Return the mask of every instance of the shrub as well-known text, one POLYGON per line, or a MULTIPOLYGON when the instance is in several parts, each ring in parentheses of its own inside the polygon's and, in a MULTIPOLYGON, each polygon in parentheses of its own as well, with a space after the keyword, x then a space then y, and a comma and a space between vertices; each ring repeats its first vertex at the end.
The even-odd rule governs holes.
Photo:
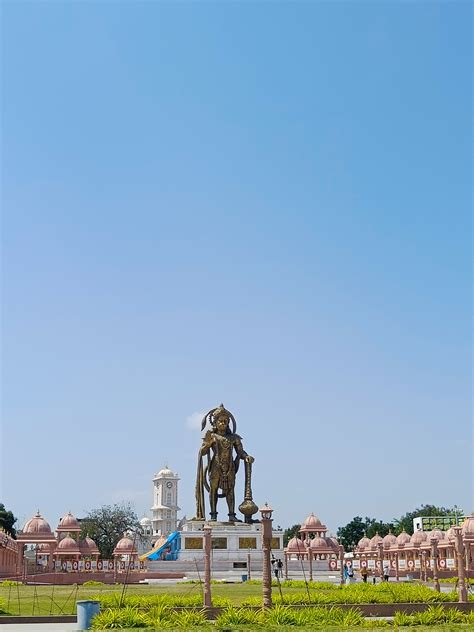
POLYGON ((0 581, 0 586, 4 587, 13 586, 22 585, 22 582, 11 580, 5 580, 1 582, 0 581))
POLYGON ((394 626, 410 626, 414 624, 414 619, 412 615, 408 615, 402 612, 396 611, 394 617, 393 622, 394 626))
POLYGON ((208 621, 203 611, 184 611, 182 612, 173 613, 171 617, 170 622, 172 626, 182 628, 186 628, 192 626, 200 626, 208 624, 208 621))
POLYGON ((298 625, 298 613, 286 606, 282 605, 276 605, 271 609, 262 611, 261 622, 265 625, 273 625, 277 626, 288 625, 298 625))
POLYGON ((101 586, 105 585, 104 582, 93 580, 89 580, 85 582, 81 585, 86 587, 89 586, 101 586))
POLYGON ((136 608, 130 607, 124 607, 126 608, 104 610, 94 617, 92 621, 92 629, 98 630, 122 628, 132 628, 147 627, 149 624, 146 615, 140 612, 136 608))

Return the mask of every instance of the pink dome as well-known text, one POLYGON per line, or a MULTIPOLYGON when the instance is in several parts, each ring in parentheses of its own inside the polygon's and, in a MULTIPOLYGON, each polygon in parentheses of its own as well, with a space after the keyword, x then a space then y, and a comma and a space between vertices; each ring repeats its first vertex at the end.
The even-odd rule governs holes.
POLYGON ((397 538, 390 531, 388 534, 383 537, 383 544, 384 548, 388 548, 397 544, 397 538))
POLYGON ((62 554, 79 554, 80 552, 78 545, 74 539, 68 536, 59 541, 57 549, 57 553, 62 554))
POLYGON ((47 535, 52 535, 51 528, 48 522, 42 517, 38 510, 37 514, 26 523, 23 529, 23 534, 34 534, 36 535, 40 534, 47 535))
POLYGON ((136 554, 137 551, 132 540, 125 535, 117 544, 114 550, 114 555, 129 554, 136 554))
POLYGON ((446 532, 445 536, 445 540, 454 540, 455 536, 454 528, 452 527, 450 527, 446 532))
POLYGON ((412 536, 410 539, 410 543, 415 546, 419 546, 420 545, 427 540, 427 536, 426 532, 420 531, 416 531, 412 536))
POLYGON ((294 537, 289 540, 287 547, 287 551, 289 552, 300 553, 304 553, 306 552, 306 548, 302 540, 296 537, 294 537))
POLYGON ((313 514, 315 513, 311 513, 305 520, 302 526, 306 528, 311 528, 320 529, 322 526, 322 524, 318 517, 313 514))
POLYGON ((357 545, 358 548, 368 548, 370 545, 370 540, 364 535, 359 541, 357 545))
POLYGON ((396 537, 396 541, 397 545, 410 543, 411 538, 409 534, 404 530, 396 537))
POLYGON ((310 540, 310 545, 311 549, 327 549, 328 547, 326 540, 319 536, 317 536, 310 540))
POLYGON ((445 535, 444 532, 439 529, 436 529, 436 528, 429 532, 427 536, 427 540, 429 541, 433 538, 434 538, 439 542, 445 539, 445 535))
POLYGON ((337 550, 339 550, 339 543, 336 538, 331 536, 331 537, 326 538, 326 541, 329 547, 331 547, 337 550))
POLYGON ((57 531, 66 531, 64 530, 73 531, 80 531, 81 528, 79 522, 71 512, 69 512, 64 516, 62 517, 58 526, 57 531))
POLYGON ((473 537, 474 537, 474 514, 471 514, 471 516, 467 517, 463 523, 462 526, 462 533, 464 537, 468 537, 469 539, 473 537))
POLYGON ((370 544, 371 548, 375 548, 377 547, 379 542, 383 542, 383 540, 381 536, 377 532, 370 540, 370 544))
POLYGON ((88 536, 83 540, 79 540, 79 548, 82 554, 86 556, 91 555, 99 555, 99 550, 96 544, 93 539, 88 536))

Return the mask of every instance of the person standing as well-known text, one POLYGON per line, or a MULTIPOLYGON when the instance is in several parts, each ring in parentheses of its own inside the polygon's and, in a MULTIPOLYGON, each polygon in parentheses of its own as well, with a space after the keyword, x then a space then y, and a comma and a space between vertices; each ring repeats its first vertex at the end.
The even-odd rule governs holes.
POLYGON ((361 569, 360 573, 363 581, 365 583, 367 583, 368 571, 367 566, 362 566, 361 569))
POLYGON ((385 582, 389 582, 390 566, 388 560, 385 560, 383 564, 383 578, 385 582))

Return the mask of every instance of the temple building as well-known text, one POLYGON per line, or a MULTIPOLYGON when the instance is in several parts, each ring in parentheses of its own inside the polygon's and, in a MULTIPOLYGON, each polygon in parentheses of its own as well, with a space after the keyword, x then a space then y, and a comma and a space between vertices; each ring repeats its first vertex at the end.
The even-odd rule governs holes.
MULTIPOLYGON (((457 563, 455 536, 455 530, 453 526, 446 531, 435 529, 429 532, 419 530, 410 535, 403 530, 397 537, 392 532, 383 537, 377 533, 370 539, 364 536, 359 542, 355 550, 354 565, 356 569, 364 566, 375 570, 380 564, 380 556, 389 561, 393 573, 396 577, 407 574, 420 573, 426 569, 432 569, 436 562, 438 571, 455 571, 457 563)), ((466 571, 470 572, 474 571, 474 514, 465 519, 462 524, 461 532, 464 548, 464 562, 466 571)))

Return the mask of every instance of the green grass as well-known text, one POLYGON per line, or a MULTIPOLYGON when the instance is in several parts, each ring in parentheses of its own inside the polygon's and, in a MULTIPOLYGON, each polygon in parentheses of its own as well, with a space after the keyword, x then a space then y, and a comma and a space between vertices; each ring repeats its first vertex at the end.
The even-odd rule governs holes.
MULTIPOLYGON (((30 586, 18 585, 0 586, 0 613, 16 615, 40 615, 75 614, 77 600, 97 597, 107 605, 116 606, 122 591, 121 585, 103 585, 89 586, 30 586)), ((424 586, 390 583, 386 584, 370 585, 357 584, 342 588, 337 585, 311 585, 310 593, 313 604, 318 605, 344 603, 383 603, 413 601, 434 603, 438 600, 458 600, 454 594, 438 593, 424 586)), ((199 608, 202 596, 201 586, 197 584, 155 584, 153 585, 128 585, 125 591, 125 605, 140 606, 140 596, 148 603, 148 607, 160 605, 160 597, 174 597, 174 605, 192 605, 199 608)), ((237 607, 247 603, 251 605, 261 605, 262 587, 260 583, 246 583, 241 584, 212 584, 212 594, 216 605, 233 605, 237 607)), ((308 595, 302 589, 298 581, 295 585, 286 583, 282 587, 284 604, 295 603, 305 603, 308 595)), ((273 597, 276 604, 281 603, 278 589, 273 587, 273 597)))

